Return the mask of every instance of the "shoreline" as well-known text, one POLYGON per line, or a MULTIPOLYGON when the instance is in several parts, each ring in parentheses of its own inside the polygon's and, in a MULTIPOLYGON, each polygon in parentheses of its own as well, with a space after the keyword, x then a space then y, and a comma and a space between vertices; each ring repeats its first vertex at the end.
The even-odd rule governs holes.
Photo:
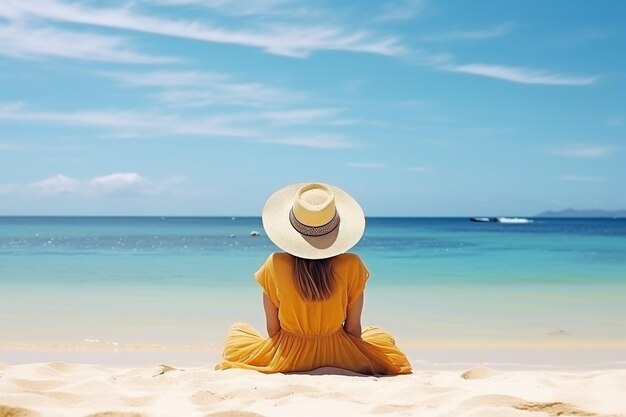
MULTIPOLYGON (((595 345, 590 343, 545 345, 528 343, 520 344, 510 342, 497 344, 481 343, 465 343, 458 341, 424 343, 418 346, 414 345, 398 344, 408 357, 415 369, 438 369, 459 370, 476 366, 488 366, 496 369, 513 371, 536 369, 546 369, 580 371, 585 370, 609 370, 626 369, 626 342, 595 345)), ((0 344, 0 363, 15 365, 56 362, 62 362, 119 367, 142 367, 155 365, 188 366, 211 368, 221 359, 222 345, 178 345, 132 344, 112 346, 81 344, 0 344)))

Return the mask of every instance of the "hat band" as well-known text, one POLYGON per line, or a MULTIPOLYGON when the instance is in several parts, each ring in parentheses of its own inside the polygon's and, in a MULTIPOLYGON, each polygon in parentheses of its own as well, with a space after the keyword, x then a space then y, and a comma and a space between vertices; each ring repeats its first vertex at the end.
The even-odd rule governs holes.
POLYGON ((334 231, 339 224, 340 218, 336 210, 332 219, 327 223, 321 226, 312 226, 306 225, 300 222, 295 216, 292 208, 289 213, 289 217, 292 227, 301 234, 307 236, 315 237, 322 236, 326 235, 334 231))

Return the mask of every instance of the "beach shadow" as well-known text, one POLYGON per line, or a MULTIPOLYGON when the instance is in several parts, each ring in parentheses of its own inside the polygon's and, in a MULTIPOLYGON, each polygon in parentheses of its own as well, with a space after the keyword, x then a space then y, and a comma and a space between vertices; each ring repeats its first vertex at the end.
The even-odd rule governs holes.
POLYGON ((312 370, 308 371, 304 371, 284 373, 287 375, 335 375, 344 376, 361 377, 383 377, 387 375, 373 375, 363 374, 348 370, 340 368, 332 367, 322 367, 312 370))
POLYGON ((591 417, 599 415, 598 414, 578 408, 571 404, 560 402, 550 402, 546 403, 525 401, 521 401, 518 403, 511 406, 518 410, 534 412, 541 412, 546 413, 551 417, 555 417, 564 415, 571 416, 591 417))
POLYGON ((509 407, 517 410, 535 413, 542 413, 550 417, 568 416, 585 417, 601 417, 597 413, 579 408, 572 404, 560 402, 540 402, 528 401, 518 397, 496 394, 488 395, 477 396, 464 401, 464 404, 473 408, 498 407, 509 407))
POLYGON ((39 414, 27 409, 23 408, 6 406, 4 405, 0 405, 0 417, 38 417, 39 414))
POLYGON ((203 417, 264 417, 263 415, 251 412, 250 412, 234 410, 232 411, 221 411, 213 413, 207 414, 203 417))
POLYGON ((91 414, 85 417, 146 417, 142 414, 135 413, 117 412, 100 412, 95 414, 91 414))

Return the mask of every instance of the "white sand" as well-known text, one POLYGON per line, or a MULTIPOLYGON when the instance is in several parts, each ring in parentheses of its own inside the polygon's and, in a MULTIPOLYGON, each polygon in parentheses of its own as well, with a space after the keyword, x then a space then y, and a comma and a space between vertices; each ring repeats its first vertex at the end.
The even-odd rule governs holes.
POLYGON ((213 371, 210 367, 176 368, 161 366, 137 368, 118 368, 56 362, 47 364, 0 365, 0 417, 54 416, 65 417, 211 416, 298 416, 456 416, 497 417, 588 416, 626 416, 626 370, 574 371, 534 370, 508 371, 479 367, 464 372, 416 369, 414 375, 376 378, 352 375, 339 370, 325 369, 309 374, 288 375, 280 374, 267 375, 245 370, 213 371))

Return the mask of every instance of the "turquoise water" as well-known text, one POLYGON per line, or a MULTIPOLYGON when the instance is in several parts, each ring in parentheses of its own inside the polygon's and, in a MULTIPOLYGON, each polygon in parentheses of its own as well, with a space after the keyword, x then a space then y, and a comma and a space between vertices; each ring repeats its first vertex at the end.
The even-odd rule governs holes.
MULTIPOLYGON (((269 253, 277 249, 263 234, 260 218, 60 217, 0 217, 0 289, 3 295, 0 307, 0 346, 99 343, 220 346, 225 331, 234 321, 245 321, 263 329, 260 293, 251 276, 269 253), (253 229, 262 232, 257 238, 248 235, 253 229)), ((364 238, 354 250, 361 255, 372 274, 367 291, 364 324, 375 323, 389 328, 402 343, 417 345, 428 342, 466 340, 483 341, 532 341, 571 340, 593 343, 601 341, 626 342, 626 219, 538 219, 527 225, 473 223, 464 218, 369 218, 364 238)))

